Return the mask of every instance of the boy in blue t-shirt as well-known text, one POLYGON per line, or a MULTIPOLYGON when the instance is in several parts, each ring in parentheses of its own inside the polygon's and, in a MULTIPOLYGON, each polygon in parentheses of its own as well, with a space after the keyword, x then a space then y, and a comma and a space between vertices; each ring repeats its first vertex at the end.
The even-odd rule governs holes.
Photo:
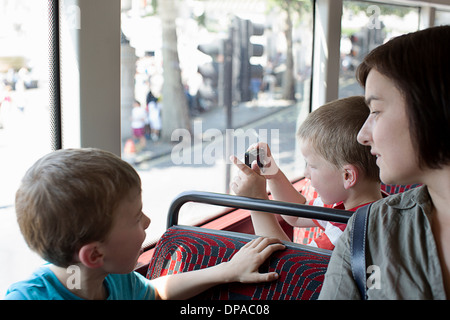
POLYGON ((209 268, 161 277, 150 281, 133 270, 141 251, 141 246, 146 236, 145 231, 151 220, 142 212, 141 181, 136 171, 127 163, 111 153, 97 149, 67 149, 50 153, 39 160, 28 170, 16 194, 16 207, 17 219, 22 233, 28 245, 50 263, 36 270, 30 279, 15 283, 8 289, 5 299, 26 300, 51 299, 184 299, 192 297, 215 285, 230 282, 259 282, 276 280, 277 276, 274 272, 262 274, 257 271, 259 267, 273 252, 285 248, 276 238, 258 238, 248 243, 237 252, 231 260, 209 268))

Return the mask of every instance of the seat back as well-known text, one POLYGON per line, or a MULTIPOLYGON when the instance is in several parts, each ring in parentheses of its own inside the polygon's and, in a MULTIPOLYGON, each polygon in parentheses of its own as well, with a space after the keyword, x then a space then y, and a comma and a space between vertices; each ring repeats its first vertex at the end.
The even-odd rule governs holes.
MULTIPOLYGON (((182 193, 174 199, 169 209, 167 224, 168 228, 157 244, 147 272, 147 278, 152 279, 169 274, 190 271, 213 266, 230 259, 243 245, 256 237, 255 235, 195 227, 177 226, 180 208, 187 202, 196 202, 235 208, 285 214, 302 217, 341 222, 347 222, 352 213, 344 210, 309 206, 270 200, 264 200, 207 192, 190 191, 182 193)), ((276 299, 317 299, 322 285, 329 260, 331 255, 331 251, 288 242, 285 250, 275 252, 260 268, 261 273, 275 271, 280 275, 275 282, 256 284, 244 284, 238 283, 221 285, 210 289, 195 298, 202 299, 263 299, 267 300, 276 299)))
MULTIPOLYGON (((272 300, 284 300, 301 299, 306 300, 317 299, 320 292, 329 260, 331 255, 331 251, 290 243, 285 243, 287 249, 275 252, 260 268, 261 272, 276 272, 280 275, 276 281, 257 284, 247 284, 235 283, 216 286, 199 295, 194 299, 235 300, 251 300, 255 299, 272 300)), ((201 269, 229 260, 244 244, 257 236, 252 235, 225 231, 182 226, 173 226, 167 230, 158 243, 147 273, 147 278, 152 279, 165 275, 201 269)))

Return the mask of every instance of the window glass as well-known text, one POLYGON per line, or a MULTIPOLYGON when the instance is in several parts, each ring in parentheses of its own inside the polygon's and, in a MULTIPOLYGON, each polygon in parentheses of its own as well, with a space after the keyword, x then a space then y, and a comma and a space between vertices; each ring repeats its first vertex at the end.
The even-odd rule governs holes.
POLYGON ((353 95, 364 95, 363 90, 356 81, 355 74, 356 69, 367 53, 376 47, 386 42, 393 37, 406 33, 418 30, 419 26, 419 8, 358 1, 343 1, 343 13, 341 25, 341 61, 339 83, 339 98, 347 97, 353 95))
MULTIPOLYGON (((308 1, 293 1, 289 17, 278 2, 261 0, 251 1, 222 0, 194 1, 166 1, 162 2, 150 1, 122 1, 122 128, 123 158, 133 164, 140 174, 143 182, 144 209, 153 221, 147 231, 149 242, 165 230, 166 216, 170 203, 178 193, 189 190, 228 192, 229 179, 237 173, 228 159, 229 154, 236 154, 241 158, 250 144, 259 140, 266 140, 279 157, 280 166, 291 179, 299 175, 296 167, 295 146, 296 119, 300 108, 309 108, 310 75, 312 48, 312 4, 308 1), (231 127, 227 125, 227 91, 224 82, 233 86, 231 127), (228 59, 221 46, 224 39, 229 39, 233 47, 231 65, 224 66, 228 59), (227 143, 226 128, 234 140, 233 148, 227 143), (164 91, 164 83, 172 83, 172 90, 164 91), (174 29, 170 30, 169 26, 176 26, 177 43, 173 37, 174 29), (244 68, 244 61, 249 61, 254 67, 244 68), (169 69, 178 69, 178 74, 164 72, 169 69), (285 34, 286 26, 290 27, 289 38, 285 34), (190 133, 184 119, 190 124, 190 133), (227 82, 226 70, 231 81, 227 82)), ((180 223, 195 224, 216 214, 221 208, 188 204, 182 208, 180 223)))
POLYGON ((51 151, 48 76, 48 25, 47 1, 41 0, 0 0, 0 155, 0 262, 0 275, 0 296, 3 297, 8 285, 24 278, 41 262, 40 258, 27 247, 17 225, 14 207, 15 193, 26 170, 41 156, 51 151))
POLYGON ((450 11, 438 10, 436 10, 435 15, 435 24, 436 26, 443 25, 449 25, 450 23, 450 11))

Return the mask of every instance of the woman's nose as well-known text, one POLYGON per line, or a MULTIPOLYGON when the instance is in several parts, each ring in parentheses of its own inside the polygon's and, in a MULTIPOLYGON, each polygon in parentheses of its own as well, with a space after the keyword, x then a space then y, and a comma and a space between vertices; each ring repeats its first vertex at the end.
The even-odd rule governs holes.
POLYGON ((370 144, 371 138, 371 126, 370 121, 368 118, 361 128, 357 136, 357 141, 361 144, 367 146, 371 145, 370 144))

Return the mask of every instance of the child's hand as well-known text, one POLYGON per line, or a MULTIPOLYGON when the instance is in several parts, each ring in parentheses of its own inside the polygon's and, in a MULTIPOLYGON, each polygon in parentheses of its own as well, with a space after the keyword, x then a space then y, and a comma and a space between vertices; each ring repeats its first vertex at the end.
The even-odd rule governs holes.
POLYGON ((258 166, 255 161, 252 165, 252 168, 250 168, 234 156, 231 156, 230 159, 239 169, 238 174, 234 177, 232 182, 230 183, 230 187, 236 195, 248 197, 264 199, 268 199, 266 187, 266 181, 265 177, 260 174, 260 170, 258 166))
MULTIPOLYGON (((279 169, 273 157, 270 149, 268 144, 264 142, 259 142, 249 147, 248 151, 259 149, 259 152, 262 153, 263 157, 264 166, 258 173, 262 175, 267 179, 270 179, 274 177, 279 170, 279 169)), ((254 166, 252 163, 252 168, 254 168, 254 166)))
POLYGON ((244 245, 232 258, 231 260, 226 263, 226 270, 230 272, 230 281, 234 282, 249 283, 256 283, 276 280, 278 276, 277 272, 259 273, 258 268, 276 251, 285 249, 285 247, 277 238, 267 238, 261 237, 253 240, 244 245))
POLYGON ((250 168, 234 156, 231 156, 230 159, 239 169, 237 176, 235 176, 230 184, 230 187, 236 195, 264 199, 268 199, 266 187, 266 179, 272 179, 280 171, 272 155, 269 146, 265 143, 261 142, 250 146, 249 151, 259 148, 263 155, 264 168, 260 168, 257 163, 256 160, 252 163, 250 168))

